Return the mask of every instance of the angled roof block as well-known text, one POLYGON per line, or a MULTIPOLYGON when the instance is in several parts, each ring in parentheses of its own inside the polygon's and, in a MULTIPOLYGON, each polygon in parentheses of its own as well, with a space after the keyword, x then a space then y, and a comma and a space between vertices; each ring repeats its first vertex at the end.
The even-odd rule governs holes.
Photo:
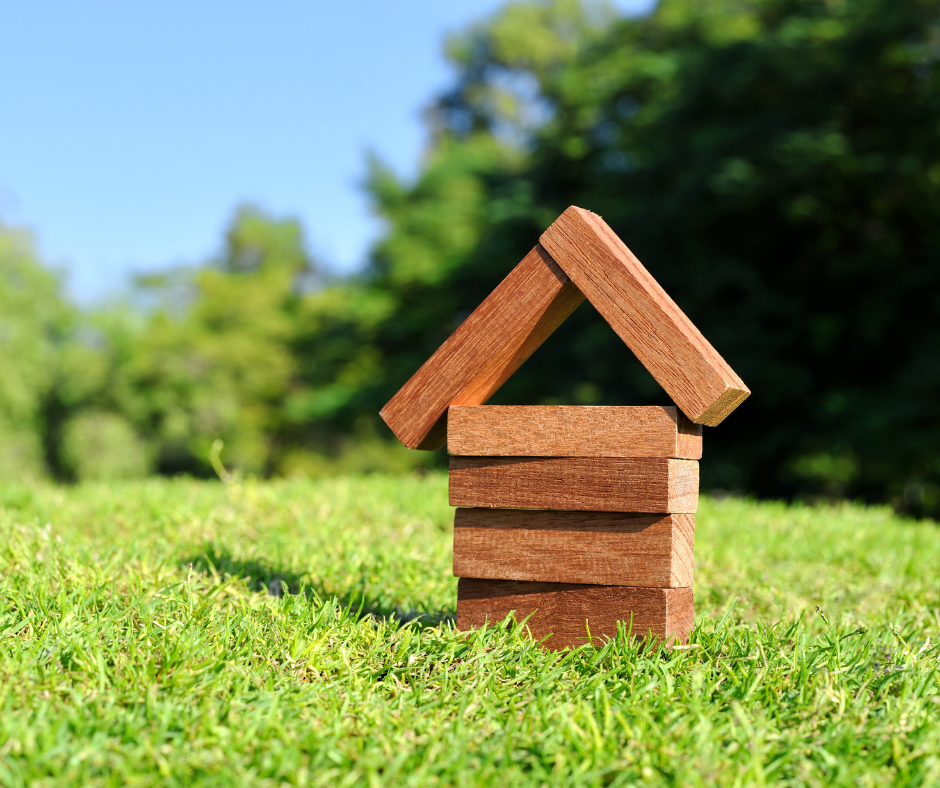
POLYGON ((716 426, 751 393, 743 382, 601 217, 572 205, 541 236, 541 244, 690 420, 697 424, 716 426))
POLYGON ((439 449, 445 442, 447 409, 452 405, 483 405, 586 297, 693 423, 716 426, 750 394, 746 386, 603 220, 599 216, 573 206, 567 209, 541 237, 541 242, 510 273, 383 408, 381 416, 403 444, 414 449, 439 449))
POLYGON ((492 395, 574 310, 585 299, 543 249, 537 245, 458 328, 384 407, 380 415, 403 444, 409 448, 434 450, 443 446, 446 438, 446 412, 450 405, 480 405, 486 402, 492 395))

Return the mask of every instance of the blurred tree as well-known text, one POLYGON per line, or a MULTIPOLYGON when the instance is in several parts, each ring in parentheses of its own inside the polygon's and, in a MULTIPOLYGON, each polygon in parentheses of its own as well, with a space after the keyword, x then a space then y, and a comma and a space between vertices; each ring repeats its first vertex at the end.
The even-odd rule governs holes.
POLYGON ((112 412, 83 411, 68 420, 63 427, 62 444, 62 465, 78 481, 109 481, 144 477, 152 470, 152 462, 146 445, 126 418, 112 412))
POLYGON ((223 441, 222 460, 229 470, 257 474, 316 474, 371 470, 405 470, 427 462, 376 434, 374 410, 363 405, 376 376, 381 376, 381 359, 371 342, 375 326, 389 317, 392 300, 367 290, 356 280, 324 286, 307 252, 298 222, 273 218, 252 207, 242 207, 233 218, 220 256, 204 265, 138 280, 135 306, 114 306, 78 318, 58 350, 55 379, 45 409, 50 415, 50 461, 59 479, 102 480, 139 476, 151 472, 214 476, 210 454, 217 439, 223 441))
POLYGON ((61 298, 60 283, 55 275, 44 268, 38 260, 30 237, 27 233, 0 226, 0 371, 0 481, 33 480, 47 476, 46 458, 48 426, 47 406, 55 383, 59 347, 70 328, 72 313, 61 298))
POLYGON ((253 208, 239 209, 227 234, 222 257, 213 265, 191 273, 148 284, 151 290, 163 286, 163 308, 153 314, 128 364, 120 370, 126 401, 124 409, 155 444, 156 467, 163 473, 209 474, 208 454, 215 439, 225 441, 225 459, 232 467, 259 474, 272 471, 282 435, 282 404, 290 390, 297 369, 292 351, 301 282, 313 271, 296 221, 271 219, 253 208))
MULTIPOLYGON (((664 0, 647 19, 618 19, 605 5, 550 0, 511 3, 486 22, 447 42, 458 77, 428 112, 431 146, 416 183, 403 184, 377 160, 370 161, 369 191, 388 228, 361 275, 333 282, 313 268, 298 224, 246 208, 236 212, 218 261, 139 283, 148 310, 114 310, 78 318, 60 301, 56 278, 41 268, 24 236, 0 231, 0 478, 38 476, 48 467, 62 478, 105 478, 146 472, 212 474, 209 451, 217 438, 226 442, 222 460, 231 468, 263 474, 409 468, 427 461, 427 455, 400 450, 377 420, 378 409, 527 252, 546 226, 572 202, 602 214, 756 393, 718 431, 708 431, 703 485, 775 496, 849 496, 891 501, 907 511, 940 515, 940 428, 932 409, 940 388, 940 112, 940 2, 931 0, 664 0)), ((589 306, 584 306, 499 391, 494 402, 606 404, 666 403, 666 396, 589 306)))
MULTIPOLYGON (((931 406, 940 390, 940 134, 940 81, 940 5, 924 0, 741 0, 709 3, 664 0, 649 18, 611 21, 600 10, 559 0, 509 5, 485 25, 451 41, 449 51, 460 76, 431 112, 434 148, 417 183, 408 188, 375 165, 370 189, 391 230, 377 249, 368 286, 398 302, 376 334, 376 352, 387 361, 373 401, 389 395, 534 242, 542 228, 571 202, 601 213, 756 392, 708 441, 704 484, 771 495, 845 495, 891 500, 910 511, 940 513, 940 428, 931 406)), ((494 401, 660 403, 665 397, 588 307, 582 307, 494 401)))
POLYGON ((305 278, 313 274, 297 222, 272 219, 254 208, 238 209, 227 234, 220 258, 201 268, 180 270, 138 281, 138 294, 149 307, 145 312, 112 308, 90 317, 63 353, 63 376, 57 391, 62 409, 72 415, 63 428, 62 464, 65 475, 80 478, 113 477, 152 471, 212 476, 209 453, 215 439, 224 441, 223 460, 233 468, 254 474, 274 471, 284 435, 283 405, 295 380, 297 365, 292 347, 297 331, 297 314, 305 278))

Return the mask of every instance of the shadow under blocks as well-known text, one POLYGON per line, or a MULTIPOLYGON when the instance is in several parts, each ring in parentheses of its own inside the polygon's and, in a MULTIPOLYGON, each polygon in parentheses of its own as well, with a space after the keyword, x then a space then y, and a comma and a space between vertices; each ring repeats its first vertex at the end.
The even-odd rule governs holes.
POLYGON ((259 559, 239 559, 229 552, 214 545, 207 545, 203 551, 183 559, 180 564, 195 572, 244 579, 251 590, 275 597, 282 597, 286 594, 293 595, 314 596, 321 600, 335 599, 340 606, 360 618, 370 617, 376 620, 395 620, 403 624, 411 622, 420 627, 431 626, 453 619, 452 613, 442 610, 411 610, 384 604, 368 592, 368 584, 365 579, 349 588, 338 589, 323 583, 308 575, 294 572, 259 559))
POLYGON ((693 553, 703 426, 718 426, 750 393, 747 387, 605 222, 595 214, 572 205, 543 233, 538 243, 382 409, 381 416, 405 446, 433 451, 447 443, 450 460, 450 504, 455 506, 454 571, 458 581, 457 626, 462 629, 501 622, 509 613, 526 622, 532 635, 554 650, 615 637, 622 626, 633 636, 669 644, 687 641, 693 624, 693 553), (676 404, 668 407, 484 406, 487 400, 585 299, 597 310, 676 404))

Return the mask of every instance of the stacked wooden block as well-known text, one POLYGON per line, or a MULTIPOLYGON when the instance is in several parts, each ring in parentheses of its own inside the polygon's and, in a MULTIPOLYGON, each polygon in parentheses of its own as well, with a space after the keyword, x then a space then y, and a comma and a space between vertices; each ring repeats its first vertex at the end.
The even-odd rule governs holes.
POLYGON ((454 538, 454 573, 458 578, 457 626, 462 629, 503 620, 511 611, 519 621, 529 615, 527 625, 534 636, 553 648, 581 645, 590 636, 600 642, 617 634, 617 622, 624 622, 636 636, 686 641, 692 624, 693 606, 692 592, 694 519, 698 497, 698 460, 701 456, 702 432, 674 407, 456 407, 449 409, 447 444, 450 455, 450 503, 457 507, 454 538))
POLYGON ((451 458, 450 501, 456 506, 454 572, 459 578, 457 623, 461 628, 502 620, 511 610, 528 619, 529 630, 555 648, 580 644, 587 635, 611 637, 623 621, 636 636, 686 639, 692 622, 692 551, 702 425, 717 426, 750 394, 749 389, 601 217, 572 205, 542 235, 536 245, 385 405, 380 416, 408 448, 435 450, 447 441, 451 458), (584 300, 591 304, 662 387, 677 407, 642 408, 570 407, 484 407, 486 401, 584 300))

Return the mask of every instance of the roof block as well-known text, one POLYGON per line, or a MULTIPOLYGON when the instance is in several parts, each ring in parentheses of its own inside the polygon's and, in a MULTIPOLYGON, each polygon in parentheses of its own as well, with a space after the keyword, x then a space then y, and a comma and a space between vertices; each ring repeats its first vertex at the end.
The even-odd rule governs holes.
POLYGON ((446 438, 446 413, 450 405, 482 405, 583 301, 584 297, 540 245, 536 245, 385 406, 380 415, 402 443, 409 448, 434 450, 443 446, 446 438))
POLYGON ((697 424, 716 426, 750 394, 749 389, 601 217, 572 205, 541 236, 540 242, 567 276, 592 304, 690 420, 697 424))
POLYGON ((382 409, 381 416, 403 444, 414 449, 438 449, 445 443, 448 407, 483 405, 586 297, 664 389, 689 420, 699 425, 716 426, 750 394, 748 388, 604 221, 593 213, 572 205, 541 235, 541 240, 382 409))

